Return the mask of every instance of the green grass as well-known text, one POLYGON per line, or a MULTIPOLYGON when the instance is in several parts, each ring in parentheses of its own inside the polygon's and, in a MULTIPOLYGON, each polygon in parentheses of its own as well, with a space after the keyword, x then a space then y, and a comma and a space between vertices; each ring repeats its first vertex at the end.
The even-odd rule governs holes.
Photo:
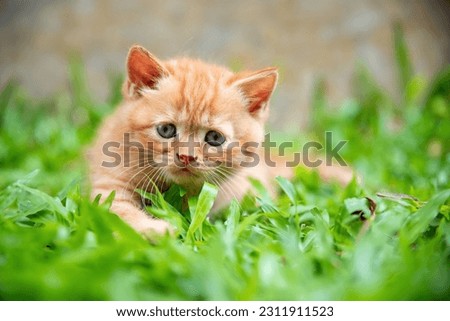
POLYGON ((445 69, 430 82, 415 75, 400 30, 395 35, 399 74, 400 99, 396 100, 388 96, 363 67, 359 67, 355 76, 355 96, 336 107, 330 106, 320 82, 313 96, 314 114, 306 138, 321 140, 325 131, 332 131, 335 138, 349 140, 341 154, 365 179, 360 183, 354 181, 345 187, 321 181, 317 174, 298 167, 293 180, 278 179, 279 193, 275 200, 266 196, 248 197, 240 204, 232 202, 222 218, 212 222, 206 216, 217 191, 215 187, 207 184, 197 198, 190 199, 188 209, 181 210, 182 190, 175 186, 163 195, 147 195, 154 204, 148 210, 154 215, 168 220, 178 228, 176 237, 161 237, 149 243, 108 210, 110 199, 103 204, 89 200, 84 155, 100 121, 119 101, 120 76, 112 80, 111 97, 103 104, 94 103, 85 85, 82 64, 74 59, 70 73, 72 91, 41 102, 28 98, 20 87, 10 84, 3 89, 0 96, 0 299, 5 300, 435 300, 450 299, 450 103, 450 68, 445 69))

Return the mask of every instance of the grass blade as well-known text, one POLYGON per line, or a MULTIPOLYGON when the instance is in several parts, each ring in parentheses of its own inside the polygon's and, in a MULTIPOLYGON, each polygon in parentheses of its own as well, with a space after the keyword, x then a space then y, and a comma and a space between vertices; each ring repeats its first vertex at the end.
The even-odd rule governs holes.
POLYGON ((187 232, 187 238, 193 240, 195 232, 199 230, 210 211, 213 205, 215 199, 217 195, 218 191, 217 187, 208 183, 205 183, 202 189, 194 206, 190 206, 190 210, 193 210, 192 219, 191 223, 187 232))
POLYGON ((432 220, 439 214, 439 210, 442 205, 450 198, 450 189, 444 190, 437 194, 432 198, 421 208, 416 212, 410 216, 401 231, 403 238, 407 240, 408 243, 412 243, 422 234, 427 230, 432 220))

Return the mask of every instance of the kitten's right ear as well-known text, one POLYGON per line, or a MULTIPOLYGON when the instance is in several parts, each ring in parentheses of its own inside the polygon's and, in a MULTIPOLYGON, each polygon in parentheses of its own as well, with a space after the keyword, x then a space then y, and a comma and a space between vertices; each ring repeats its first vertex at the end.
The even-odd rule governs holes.
POLYGON ((156 89, 156 86, 159 80, 169 74, 156 57, 155 57, 143 47, 136 45, 129 50, 127 61, 127 79, 123 88, 123 93, 125 97, 137 97, 141 96, 141 90, 145 88, 156 89))
POLYGON ((255 116, 263 114, 267 109, 268 103, 277 83, 278 75, 277 68, 271 67, 250 73, 248 72, 239 73, 233 78, 234 84, 243 95, 246 101, 248 111, 255 116))

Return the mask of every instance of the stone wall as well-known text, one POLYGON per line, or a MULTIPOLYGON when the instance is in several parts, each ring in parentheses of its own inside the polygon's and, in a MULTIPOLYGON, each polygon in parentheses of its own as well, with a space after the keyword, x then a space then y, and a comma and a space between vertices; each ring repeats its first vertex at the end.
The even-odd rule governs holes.
POLYGON ((315 79, 320 76, 325 77, 331 101, 338 102, 349 96, 351 78, 357 61, 364 62, 384 87, 395 95, 397 83, 392 47, 392 25, 397 21, 403 25, 416 70, 427 78, 450 62, 450 29, 449 18, 450 2, 445 0, 297 0, 264 1, 248 0, 196 0, 186 1, 164 0, 153 1, 135 0, 24 1, 0 0, 0 87, 12 78, 24 85, 32 96, 43 97, 68 87, 67 73, 69 56, 74 53, 79 54, 86 64, 90 88, 98 100, 104 99, 108 91, 108 75, 112 72, 123 72, 127 49, 134 43, 142 44, 162 59, 182 55, 196 56, 210 61, 242 68, 256 68, 274 65, 280 66, 282 78, 272 105, 272 127, 293 131, 306 123, 308 104, 315 79))

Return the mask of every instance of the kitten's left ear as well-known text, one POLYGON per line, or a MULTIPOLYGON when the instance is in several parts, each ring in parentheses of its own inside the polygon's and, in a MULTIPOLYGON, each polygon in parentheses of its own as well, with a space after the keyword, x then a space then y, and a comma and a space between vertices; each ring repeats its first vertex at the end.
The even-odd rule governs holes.
POLYGON ((233 84, 241 91, 245 98, 248 111, 253 115, 257 114, 261 111, 265 109, 272 94, 276 86, 278 75, 277 68, 271 67, 252 73, 241 76, 233 84))
POLYGON ((141 46, 135 45, 129 51, 127 59, 127 79, 124 85, 124 94, 127 96, 136 97, 141 95, 140 90, 143 88, 155 89, 158 82, 162 77, 168 76, 168 72, 162 65, 155 56, 141 46))

